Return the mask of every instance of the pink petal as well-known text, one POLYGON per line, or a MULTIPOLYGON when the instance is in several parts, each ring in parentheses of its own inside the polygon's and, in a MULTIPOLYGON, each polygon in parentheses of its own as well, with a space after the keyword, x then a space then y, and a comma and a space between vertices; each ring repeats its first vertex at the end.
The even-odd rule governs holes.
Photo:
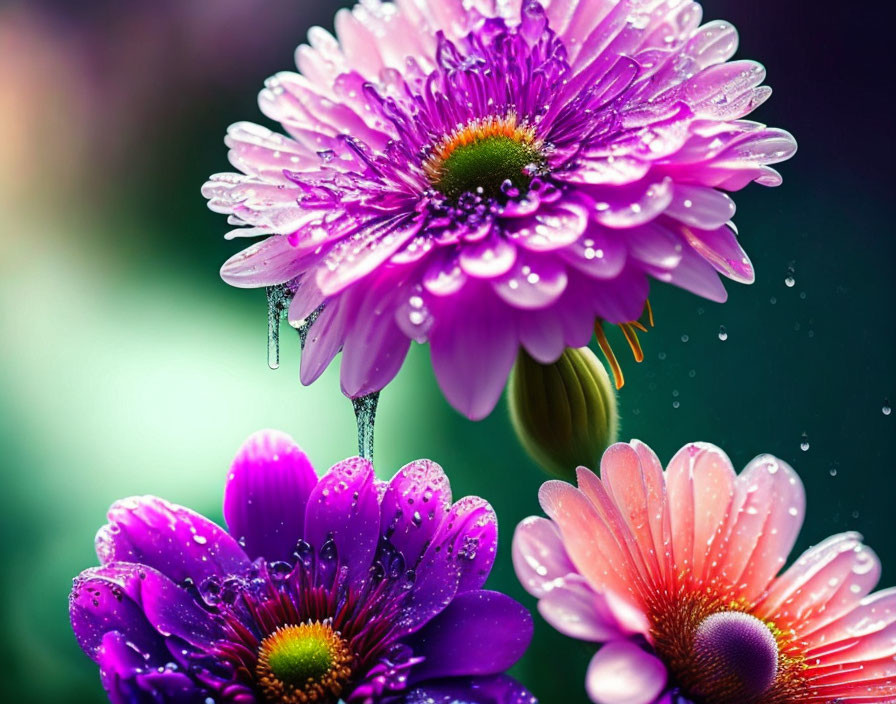
POLYGON ((633 593, 639 577, 628 556, 620 549, 614 533, 604 521, 591 501, 578 489, 565 482, 555 480, 544 483, 539 492, 539 500, 545 512, 559 527, 567 553, 576 567, 578 572, 584 576, 595 591, 613 591, 621 597, 639 604, 639 598, 633 593))
POLYGON ((681 228, 682 234, 689 245, 718 271, 730 279, 745 284, 752 284, 755 279, 755 275, 752 264, 746 252, 742 249, 734 232, 727 226, 723 226, 711 231, 693 229, 686 227, 681 228))
POLYGON ((594 592, 583 577, 577 575, 570 575, 557 583, 538 603, 538 611, 550 625, 563 634, 576 639, 600 643, 624 637, 625 635, 619 626, 603 595, 594 592))
POLYGON ((711 547, 707 565, 718 564, 708 575, 731 585, 737 594, 749 602, 755 599, 767 589, 772 579, 785 563, 801 527, 805 508, 805 495, 802 483, 792 468, 782 461, 769 455, 761 455, 752 461, 738 477, 735 487, 735 496, 731 503, 727 530, 711 547))
POLYGON ((233 256, 222 266, 220 274, 223 280, 233 286, 243 288, 252 288, 275 285, 289 281, 303 271, 306 265, 302 258, 290 244, 287 237, 275 235, 252 245, 233 256))
POLYGON ((673 556, 679 574, 687 575, 686 579, 700 585, 706 577, 711 577, 713 568, 707 561, 707 553, 723 532, 735 490, 735 473, 732 465, 726 454, 717 447, 706 443, 693 443, 682 448, 669 463, 666 474, 666 488, 671 520, 673 556))
POLYGON ((515 529, 512 545, 512 557, 516 574, 522 585, 533 596, 542 597, 554 588, 558 580, 576 571, 567 555, 557 528, 551 521, 541 517, 530 516, 522 521, 515 529))
POLYGON ((601 648, 594 656, 589 665, 586 678, 586 689, 591 700, 597 704, 652 704, 659 696, 666 685, 667 675, 665 667, 660 660, 630 641, 621 640, 609 643, 601 648))
POLYGON ((830 634, 817 637, 812 635, 854 608, 875 586, 880 576, 881 569, 880 562, 871 550, 862 544, 860 535, 852 532, 833 536, 808 550, 772 584, 767 595, 756 607, 756 613, 765 615, 783 624, 793 624, 801 639, 822 647, 830 634))

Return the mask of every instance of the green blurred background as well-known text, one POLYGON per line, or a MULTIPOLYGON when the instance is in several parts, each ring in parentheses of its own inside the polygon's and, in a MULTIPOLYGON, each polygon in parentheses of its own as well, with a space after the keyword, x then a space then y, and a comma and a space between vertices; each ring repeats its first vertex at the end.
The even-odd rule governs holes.
MULTIPOLYGON (((219 518, 224 476, 233 453, 249 432, 275 426, 293 434, 320 469, 356 451, 353 417, 333 367, 310 389, 298 385, 298 344, 287 336, 280 371, 267 370, 265 294, 231 289, 218 280, 217 268, 239 245, 224 241, 225 219, 206 210, 198 188, 210 172, 228 170, 222 138, 229 122, 261 119, 254 98, 265 76, 291 65, 293 49, 313 23, 330 27, 337 2, 288 0, 29 1, 0 3, 0 440, 3 444, 0 502, 0 691, 4 702, 103 702, 96 669, 79 651, 69 631, 66 600, 72 576, 95 562, 91 541, 111 501, 130 494, 155 493, 219 518)), ((886 44, 866 17, 839 4, 815 3, 811 12, 797 0, 706 0, 706 17, 732 20, 742 32, 741 56, 763 60, 777 93, 756 118, 794 131, 802 148, 794 161, 783 165, 785 186, 771 191, 754 186, 739 194, 737 223, 759 276, 753 287, 731 285, 729 303, 719 306, 658 284, 651 293, 658 326, 643 338, 647 359, 641 366, 625 361, 627 384, 619 395, 623 438, 639 437, 653 446, 665 462, 687 440, 707 440, 725 447, 738 467, 760 452, 772 452, 796 466, 808 488, 809 511, 798 549, 846 528, 861 530, 885 562, 884 584, 896 582, 896 543, 893 513, 894 417, 885 412, 894 391, 892 180, 893 147, 888 115, 871 109, 886 44)), ((509 540, 516 521, 538 511, 535 492, 544 478, 514 443, 504 403, 484 422, 470 423, 450 409, 437 391, 425 349, 416 345, 399 377, 382 396, 377 424, 377 472, 384 478, 413 458, 430 457, 448 469, 456 495, 476 493, 492 501, 501 519, 503 541, 491 584, 535 606, 516 584, 510 565, 509 540)), ((537 620, 536 639, 516 672, 546 704, 586 701, 581 686, 589 648, 556 635, 537 620)))

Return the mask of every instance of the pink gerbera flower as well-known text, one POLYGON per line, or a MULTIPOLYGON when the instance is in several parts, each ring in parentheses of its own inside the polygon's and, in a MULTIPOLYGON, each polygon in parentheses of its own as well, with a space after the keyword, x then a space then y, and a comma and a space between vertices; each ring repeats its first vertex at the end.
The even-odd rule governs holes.
POLYGON ((577 488, 560 480, 545 483, 539 499, 550 520, 531 516, 518 526, 512 547, 516 571, 525 588, 539 599, 539 611, 559 631, 576 638, 602 644, 587 670, 586 690, 597 704, 880 704, 896 701, 896 589, 869 594, 880 576, 880 562, 855 533, 838 534, 810 549, 778 577, 802 525, 805 501, 803 486, 792 468, 768 454, 755 458, 738 477, 723 451, 709 444, 690 444, 677 453, 665 471, 648 446, 637 441, 611 446, 601 461, 601 477, 580 467, 577 488))
POLYGON ((230 215, 234 236, 264 237, 225 263, 222 278, 237 287, 280 286, 275 299, 291 298, 288 317, 295 326, 319 313, 307 333, 301 368, 302 383, 312 383, 340 350, 343 393, 355 398, 379 390, 397 374, 412 340, 430 343, 434 372, 449 402, 472 418, 482 418, 495 406, 520 346, 541 363, 554 362, 566 348, 587 345, 599 321, 627 325, 643 314, 652 277, 718 302, 727 298, 718 274, 749 284, 754 272, 730 225, 735 206, 727 194, 752 182, 778 186, 781 176, 768 165, 790 158, 796 145, 789 133, 742 119, 770 95, 762 65, 748 61, 727 62, 738 46, 735 28, 721 21, 701 25, 701 7, 690 0, 368 0, 335 16, 336 37, 317 27, 296 53, 299 73, 283 72, 270 79, 260 96, 261 111, 282 125, 288 136, 246 122, 231 126, 226 140, 236 172, 213 176, 202 190, 213 210, 230 215))

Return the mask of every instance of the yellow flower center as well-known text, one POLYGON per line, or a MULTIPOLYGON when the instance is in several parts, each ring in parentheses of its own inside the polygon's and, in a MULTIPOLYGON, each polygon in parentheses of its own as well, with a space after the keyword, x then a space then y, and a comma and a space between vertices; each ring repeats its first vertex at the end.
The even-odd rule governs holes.
POLYGON ((269 702, 283 704, 306 704, 325 700, 329 697, 338 697, 351 674, 352 654, 346 642, 327 623, 315 622, 306 624, 283 626, 264 639, 260 645, 256 670, 258 684, 269 702))

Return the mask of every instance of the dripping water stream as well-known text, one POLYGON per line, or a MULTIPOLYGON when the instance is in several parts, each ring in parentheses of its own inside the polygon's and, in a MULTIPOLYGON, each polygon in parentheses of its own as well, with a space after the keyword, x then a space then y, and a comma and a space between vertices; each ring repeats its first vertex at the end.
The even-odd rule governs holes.
POLYGON ((357 422, 359 455, 372 463, 374 448, 374 430, 375 418, 380 392, 376 391, 368 395, 351 399, 357 422))
MULTIPOLYGON (((268 306, 268 364, 271 369, 279 368, 280 349, 279 348, 281 323, 287 312, 293 293, 288 285, 266 287, 268 306)), ((374 449, 374 430, 375 418, 380 392, 377 391, 368 395, 351 399, 357 423, 358 449, 360 457, 372 462, 374 449)), ((301 349, 304 350, 310 328, 324 309, 322 305, 303 320, 294 325, 299 337, 301 349)))

